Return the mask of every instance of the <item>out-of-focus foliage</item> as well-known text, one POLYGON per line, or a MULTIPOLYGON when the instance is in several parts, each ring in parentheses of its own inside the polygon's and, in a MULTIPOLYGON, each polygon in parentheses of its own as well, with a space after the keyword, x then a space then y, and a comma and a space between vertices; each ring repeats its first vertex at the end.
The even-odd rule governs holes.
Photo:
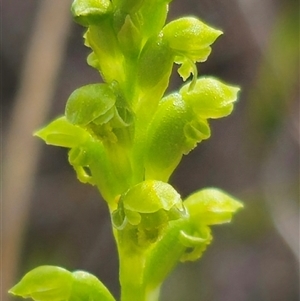
POLYGON ((284 125, 286 117, 290 112, 291 108, 299 90, 299 11, 292 5, 287 5, 278 13, 278 17, 274 20, 274 24, 258 70, 256 79, 249 96, 248 109, 249 107, 249 127, 256 143, 272 143, 276 137, 277 134, 284 125))

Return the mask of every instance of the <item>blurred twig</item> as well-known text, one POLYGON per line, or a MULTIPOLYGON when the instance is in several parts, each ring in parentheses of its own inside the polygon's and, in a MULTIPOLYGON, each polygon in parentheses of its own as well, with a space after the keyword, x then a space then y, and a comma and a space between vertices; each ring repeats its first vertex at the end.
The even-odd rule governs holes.
POLYGON ((15 106, 11 116, 4 153, 3 174, 2 237, 3 249, 1 262, 3 274, 1 300, 7 300, 7 290, 15 280, 24 232, 26 228, 30 204, 30 198, 40 150, 38 142, 32 137, 32 133, 42 124, 51 106, 50 101, 53 96, 58 72, 64 55, 70 24, 69 9, 71 1, 51 0, 45 0, 40 2, 31 38, 25 59, 20 81, 20 86, 15 101, 15 106))

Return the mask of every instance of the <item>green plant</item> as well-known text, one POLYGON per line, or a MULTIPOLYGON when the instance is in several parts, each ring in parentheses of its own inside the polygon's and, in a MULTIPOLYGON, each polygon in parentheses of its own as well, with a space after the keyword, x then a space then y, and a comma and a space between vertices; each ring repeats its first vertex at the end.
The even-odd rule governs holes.
MULTIPOLYGON (((212 239, 210 226, 230 221, 234 212, 243 206, 236 199, 216 188, 203 189, 194 193, 183 201, 178 192, 167 182, 184 154, 188 154, 198 143, 210 137, 209 119, 221 118, 230 114, 239 89, 225 84, 212 77, 197 77, 196 62, 205 62, 211 51, 211 45, 223 32, 210 27, 195 17, 186 17, 175 20, 165 25, 169 0, 75 0, 72 5, 72 12, 76 21, 86 27, 85 44, 93 50, 88 57, 88 64, 98 70, 104 82, 87 85, 74 91, 68 99, 64 116, 58 118, 34 134, 49 144, 69 148, 69 160, 81 182, 96 185, 108 206, 113 227, 113 232, 119 253, 121 293, 121 301, 158 301, 160 288, 165 278, 178 262, 199 259, 212 239), (180 65, 178 71, 184 81, 191 77, 178 91, 165 96, 174 62, 180 65)), ((59 267, 43 266, 31 271, 15 286, 10 290, 11 294, 43 301, 76 300, 97 300, 110 301, 115 299, 99 280, 86 272, 79 271, 72 273, 59 267)))

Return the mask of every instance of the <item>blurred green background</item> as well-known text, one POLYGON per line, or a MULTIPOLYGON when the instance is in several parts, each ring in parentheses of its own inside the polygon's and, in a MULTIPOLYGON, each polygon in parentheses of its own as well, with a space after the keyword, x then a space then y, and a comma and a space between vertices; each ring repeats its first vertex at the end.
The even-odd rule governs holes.
MULTIPOLYGON (((213 46, 213 51, 207 62, 199 66, 199 75, 214 75, 225 81, 243 87, 233 115, 224 119, 212 122, 212 136, 184 158, 171 180, 183 197, 198 189, 209 186, 220 187, 244 202, 245 208, 238 213, 231 224, 213 228, 214 241, 199 262, 180 264, 168 279, 163 289, 161 301, 299 301, 299 43, 299 2, 294 0, 174 0, 171 4, 169 19, 185 15, 195 15, 211 25, 222 29, 225 33, 213 46)), ((100 80, 96 71, 87 66, 85 59, 89 51, 82 43, 83 28, 70 21, 69 0, 12 0, 1 2, 1 11, 2 137, 2 210, 1 214, 2 232, 2 301, 17 300, 7 296, 6 290, 31 268, 46 264, 60 265, 71 270, 84 269, 98 276, 109 288, 115 296, 119 296, 118 263, 107 208, 95 188, 79 183, 72 169, 67 163, 67 150, 48 146, 32 136, 32 132, 63 112, 66 100, 73 90, 82 85, 100 80)), ((175 71, 169 91, 180 86, 180 80, 175 71)))

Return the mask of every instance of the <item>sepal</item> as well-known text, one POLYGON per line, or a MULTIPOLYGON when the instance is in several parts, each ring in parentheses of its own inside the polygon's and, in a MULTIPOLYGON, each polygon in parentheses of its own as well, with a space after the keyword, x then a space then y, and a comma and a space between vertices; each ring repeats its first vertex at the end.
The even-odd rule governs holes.
POLYGON ((192 89, 189 84, 185 84, 180 90, 179 92, 182 97, 192 108, 197 115, 202 118, 219 118, 224 117, 228 115, 232 112, 234 103, 237 99, 237 96, 240 89, 234 86, 230 86, 212 77, 204 77, 198 79, 192 89))
POLYGON ((184 202, 184 204, 188 211, 190 216, 191 221, 197 226, 197 224, 200 228, 204 225, 212 225, 226 223, 231 221, 232 217, 235 212, 243 207, 243 204, 237 200, 233 197, 219 189, 215 188, 207 188, 194 193, 187 198, 184 202))
POLYGON ((94 276, 84 271, 76 271, 72 273, 74 281, 73 284, 71 296, 69 301, 89 301, 93 300, 98 301, 116 301, 112 295, 102 282, 94 276))
POLYGON ((80 127, 71 123, 63 116, 56 119, 49 124, 45 127, 35 132, 34 135, 44 140, 46 144, 63 147, 70 148, 76 147, 84 143, 91 138, 90 134, 87 131, 80 127))
POLYGON ((112 109, 116 101, 116 97, 111 87, 107 84, 90 84, 77 89, 72 93, 68 99, 66 106, 65 113, 66 117, 70 123, 81 126, 85 126, 94 121, 98 124, 105 123, 109 121, 113 116, 112 109))
POLYGON ((97 24, 100 21, 110 13, 112 12, 112 8, 111 1, 109 0, 74 0, 71 7, 71 11, 75 20, 75 21, 84 26, 88 26, 93 24, 97 24))
POLYGON ((170 47, 177 53, 184 54, 189 57, 193 58, 196 61, 202 62, 206 60, 207 56, 203 50, 209 48, 222 33, 221 31, 213 28, 207 25, 198 19, 193 17, 183 17, 185 18, 180 18, 169 23, 162 30, 164 37, 168 42, 170 47))

